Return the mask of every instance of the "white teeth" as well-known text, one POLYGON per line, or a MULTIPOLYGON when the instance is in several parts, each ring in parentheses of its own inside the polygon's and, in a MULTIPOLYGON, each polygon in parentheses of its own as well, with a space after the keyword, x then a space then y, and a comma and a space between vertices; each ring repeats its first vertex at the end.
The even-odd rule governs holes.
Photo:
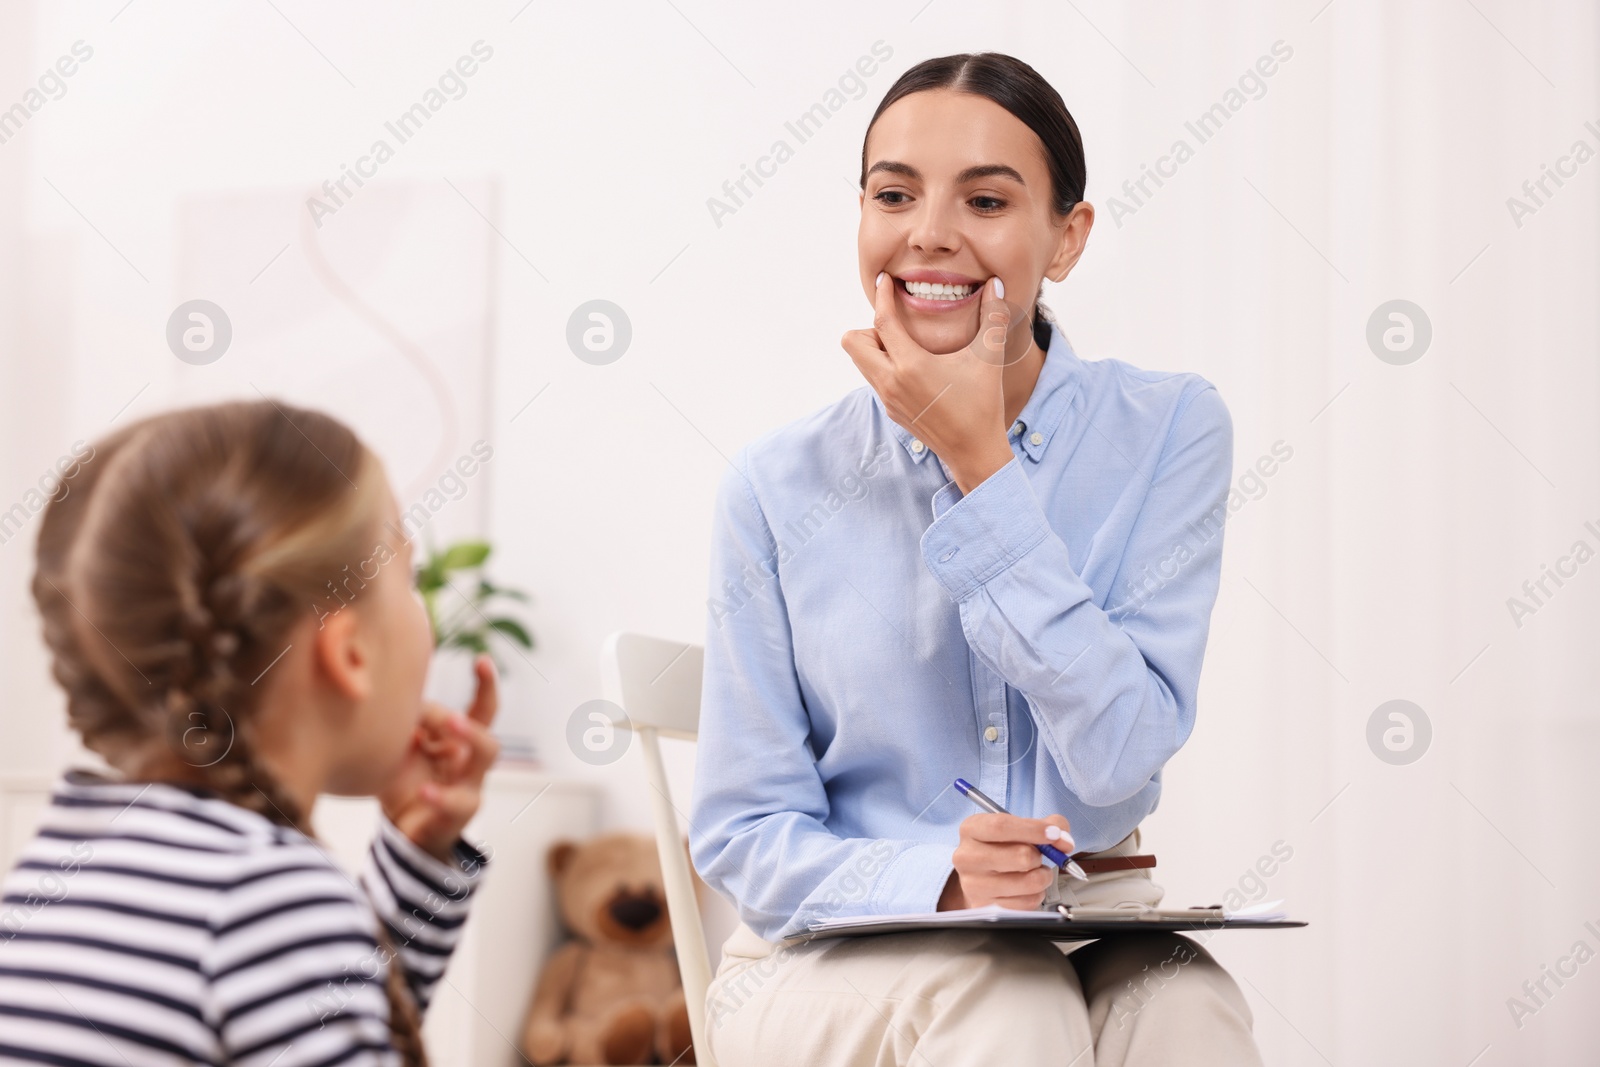
POLYGON ((930 282, 904 281, 907 292, 925 299, 944 300, 963 300, 973 292, 973 285, 954 285, 930 282))

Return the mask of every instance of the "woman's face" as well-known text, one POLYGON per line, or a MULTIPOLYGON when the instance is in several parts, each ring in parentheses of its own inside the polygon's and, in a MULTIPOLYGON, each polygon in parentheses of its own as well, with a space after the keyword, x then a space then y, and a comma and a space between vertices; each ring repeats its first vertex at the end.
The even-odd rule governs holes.
MULTIPOLYGON (((994 276, 1001 278, 1008 304, 1026 313, 1044 276, 1061 281, 1075 264, 1092 225, 1093 207, 1080 203, 1067 218, 1058 218, 1052 210, 1052 189, 1043 144, 1022 121, 986 97, 943 89, 914 93, 895 102, 881 114, 869 133, 866 148, 867 172, 858 238, 861 281, 869 302, 875 297, 875 277, 884 270, 893 281, 900 319, 912 339, 932 353, 950 353, 968 345, 977 336, 982 285, 994 276), (918 296, 919 283, 966 285, 965 295, 918 296)), ((1027 329, 1012 329, 1006 359, 1013 362, 1026 353, 1032 340, 1027 329)))

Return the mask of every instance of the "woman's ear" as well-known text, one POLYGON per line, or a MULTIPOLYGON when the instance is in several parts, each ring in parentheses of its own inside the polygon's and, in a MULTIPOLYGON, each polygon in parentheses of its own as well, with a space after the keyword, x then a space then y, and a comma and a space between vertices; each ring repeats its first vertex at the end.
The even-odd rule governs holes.
POLYGON ((326 682, 340 695, 349 700, 358 703, 365 700, 372 690, 371 666, 372 661, 357 612, 347 606, 320 619, 317 628, 311 632, 313 673, 317 678, 326 682))
POLYGON ((1061 230, 1060 242, 1055 255, 1044 273, 1053 282, 1059 283, 1065 279, 1082 254, 1094 221, 1094 206, 1086 201, 1081 201, 1074 206, 1061 230))

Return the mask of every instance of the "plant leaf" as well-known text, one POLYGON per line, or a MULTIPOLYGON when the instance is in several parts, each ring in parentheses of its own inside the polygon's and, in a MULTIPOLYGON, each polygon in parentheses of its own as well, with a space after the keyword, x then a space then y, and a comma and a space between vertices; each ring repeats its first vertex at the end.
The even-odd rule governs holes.
POLYGON ((453 647, 466 649, 478 653, 488 652, 489 648, 486 640, 482 632, 470 631, 463 631, 452 635, 443 647, 453 647))
POLYGON ((414 578, 414 584, 419 591, 426 593, 432 593, 443 587, 444 577, 439 565, 439 560, 435 557, 425 561, 417 567, 414 578))
POLYGON ((519 621, 508 617, 498 617, 490 621, 488 625, 490 629, 499 633, 516 642, 526 649, 531 649, 533 645, 532 637, 519 621))
POLYGON ((481 566, 489 556, 492 550, 489 542, 481 541, 463 541, 450 545, 444 552, 440 561, 440 569, 445 572, 475 568, 481 566))

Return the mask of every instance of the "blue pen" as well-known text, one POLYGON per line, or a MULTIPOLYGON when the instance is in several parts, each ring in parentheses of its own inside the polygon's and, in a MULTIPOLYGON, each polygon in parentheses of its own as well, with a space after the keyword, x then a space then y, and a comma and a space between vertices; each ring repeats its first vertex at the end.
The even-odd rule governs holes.
MULTIPOLYGON (((1038 844, 1034 846, 1048 859, 1071 876, 1080 880, 1087 881, 1087 875, 1077 863, 1059 849, 1049 844, 1038 844)), ((1001 814, 1011 814, 966 780, 959 778, 953 783, 957 790, 987 812, 1001 814)))

